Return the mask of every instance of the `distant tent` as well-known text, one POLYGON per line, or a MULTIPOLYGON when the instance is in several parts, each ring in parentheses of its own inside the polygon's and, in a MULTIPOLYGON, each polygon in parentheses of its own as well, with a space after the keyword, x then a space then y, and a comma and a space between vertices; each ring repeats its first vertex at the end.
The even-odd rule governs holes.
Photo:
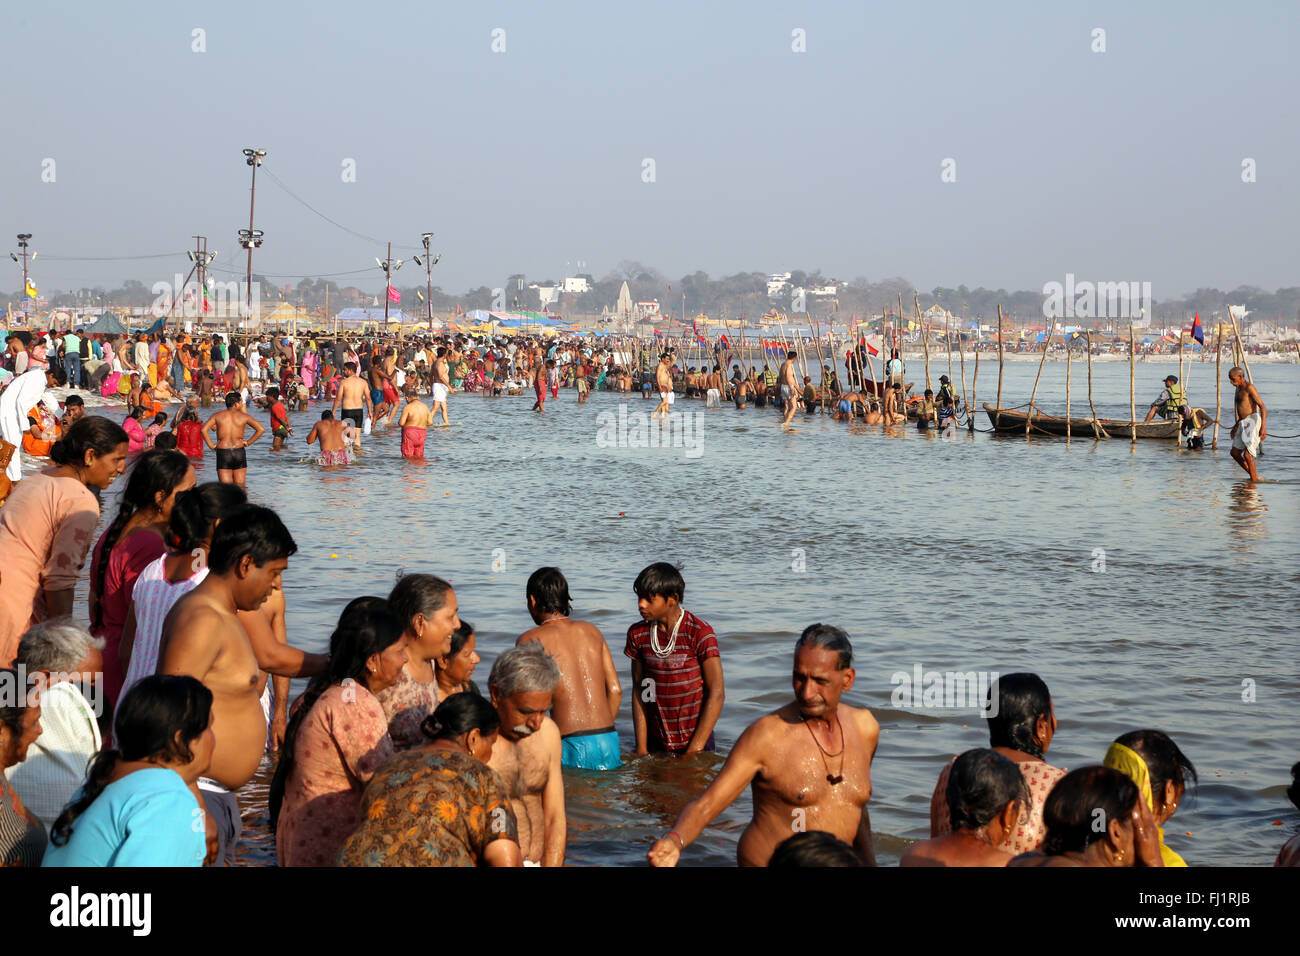
POLYGON ((103 312, 92 325, 85 329, 85 334, 99 334, 116 335, 126 333, 126 328, 115 315, 109 312, 103 312))

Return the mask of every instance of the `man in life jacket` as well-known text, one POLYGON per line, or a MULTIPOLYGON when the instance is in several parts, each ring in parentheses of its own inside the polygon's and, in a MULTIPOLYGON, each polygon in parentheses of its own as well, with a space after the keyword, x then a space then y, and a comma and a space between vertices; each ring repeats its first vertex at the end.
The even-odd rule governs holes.
POLYGON ((1186 391, 1178 382, 1177 376, 1169 375, 1164 380, 1165 387, 1152 404, 1144 421, 1149 423, 1159 413, 1163 419, 1169 419, 1177 416, 1185 420, 1190 414, 1190 409, 1187 403, 1186 391))
POLYGON ((937 405, 941 406, 946 402, 951 401, 955 407, 957 404, 956 396, 949 379, 948 375, 941 375, 939 379, 940 385, 936 398, 937 405))

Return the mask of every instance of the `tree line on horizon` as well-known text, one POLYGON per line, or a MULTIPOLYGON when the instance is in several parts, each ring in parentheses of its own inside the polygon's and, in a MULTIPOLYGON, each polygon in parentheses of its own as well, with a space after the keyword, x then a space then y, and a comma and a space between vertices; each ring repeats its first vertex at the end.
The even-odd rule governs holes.
MULTIPOLYGON (((937 304, 966 321, 993 322, 999 303, 1007 319, 1022 324, 1043 321, 1043 291, 972 288, 963 285, 920 291, 902 276, 872 282, 861 275, 847 282, 839 280, 835 296, 812 296, 810 289, 832 281, 817 271, 792 270, 788 285, 777 298, 768 298, 768 274, 755 271, 714 278, 701 270, 675 280, 637 262, 624 261, 599 280, 587 273, 588 292, 564 295, 550 307, 561 314, 595 315, 614 310, 623 282, 627 283, 633 302, 657 300, 662 314, 676 318, 705 315, 754 321, 774 308, 787 316, 794 314, 793 290, 803 287, 805 310, 812 321, 841 323, 897 310, 901 294, 904 316, 914 316, 914 292, 923 311, 937 304)), ((1203 321, 1226 316, 1226 305, 1244 305, 1252 314, 1252 321, 1281 322, 1284 326, 1300 322, 1300 286, 1272 291, 1245 285, 1229 290, 1204 287, 1178 297, 1153 301, 1154 322, 1161 325, 1182 322, 1199 313, 1203 321)), ((330 313, 351 306, 383 306, 383 282, 367 283, 365 288, 345 286, 323 278, 304 278, 294 286, 278 286, 254 272, 254 283, 260 283, 263 310, 284 302, 311 312, 324 309, 328 292, 330 313)), ((529 285, 558 285, 557 279, 533 280, 520 273, 507 276, 498 287, 480 286, 457 296, 433 285, 431 300, 434 315, 479 309, 542 311, 538 290, 529 285)), ((88 287, 66 292, 55 291, 47 297, 51 309, 150 307, 156 298, 151 285, 129 278, 119 288, 88 287)), ((402 309, 409 315, 425 314, 424 283, 398 284, 402 309)), ((17 310, 22 299, 21 288, 7 295, 7 304, 17 310)))

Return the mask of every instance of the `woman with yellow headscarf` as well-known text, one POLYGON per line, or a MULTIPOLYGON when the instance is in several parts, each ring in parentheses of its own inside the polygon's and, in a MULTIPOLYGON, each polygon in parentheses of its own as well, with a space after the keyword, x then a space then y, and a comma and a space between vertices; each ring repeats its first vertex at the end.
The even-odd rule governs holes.
POLYGON ((1184 793, 1189 778, 1194 785, 1198 779, 1194 766, 1166 734, 1155 730, 1139 730, 1122 735, 1109 748, 1103 762, 1104 766, 1125 773, 1139 788, 1156 822, 1161 856, 1166 867, 1186 867, 1184 860, 1165 844, 1162 825, 1173 816, 1184 793))

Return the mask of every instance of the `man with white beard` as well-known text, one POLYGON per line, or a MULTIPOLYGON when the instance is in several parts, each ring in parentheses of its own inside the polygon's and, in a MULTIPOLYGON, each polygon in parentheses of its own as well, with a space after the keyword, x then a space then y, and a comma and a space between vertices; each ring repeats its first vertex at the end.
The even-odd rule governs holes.
POLYGON ((488 765, 501 777, 518 823, 519 843, 527 866, 563 867, 567 832, 561 764, 561 736, 557 724, 548 716, 554 691, 562 676, 556 664, 540 643, 530 643, 504 651, 497 659, 488 678, 490 697, 500 719, 500 730, 488 765))

